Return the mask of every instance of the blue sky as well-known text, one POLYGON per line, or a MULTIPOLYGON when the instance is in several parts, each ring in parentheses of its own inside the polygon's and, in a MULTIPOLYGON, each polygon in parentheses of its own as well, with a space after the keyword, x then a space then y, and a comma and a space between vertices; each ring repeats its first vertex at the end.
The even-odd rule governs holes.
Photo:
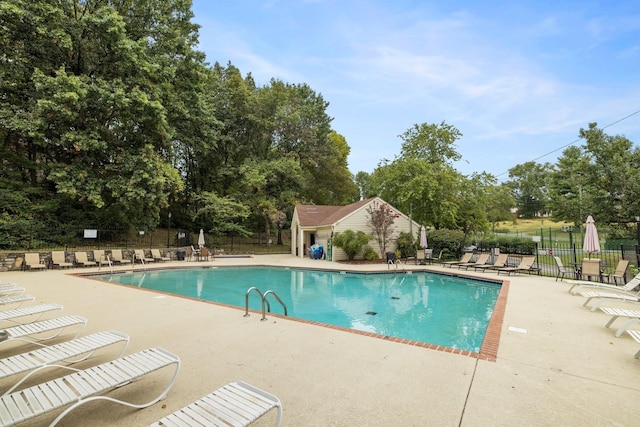
MULTIPOLYGON (((234 64, 245 75, 250 72, 260 86, 275 78, 294 84, 306 83, 329 103, 328 114, 333 117, 332 128, 345 137, 351 149, 348 166, 352 172, 372 172, 382 159, 392 159, 400 153, 400 135, 415 124, 447 122, 463 134, 456 145, 464 160, 454 165, 463 174, 486 171, 505 181, 510 167, 532 160, 554 163, 564 147, 577 140, 579 129, 595 121, 602 128, 640 110, 640 4, 636 0, 592 1, 532 0, 528 1, 312 0, 243 0, 227 1, 193 0, 194 22, 201 24, 199 49, 206 53, 208 63, 234 64)), ((625 136, 636 144, 640 143, 640 112, 604 130, 608 134, 625 136)))

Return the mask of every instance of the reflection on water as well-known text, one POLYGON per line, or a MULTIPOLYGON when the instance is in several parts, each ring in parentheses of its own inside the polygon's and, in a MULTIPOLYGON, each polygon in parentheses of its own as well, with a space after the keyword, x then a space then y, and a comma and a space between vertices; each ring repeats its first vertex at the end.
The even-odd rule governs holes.
MULTIPOLYGON (((227 268, 156 271, 124 274, 108 276, 107 280, 155 290, 238 306, 244 308, 246 291, 251 287, 257 287, 262 291, 273 290, 286 304, 289 316, 365 331, 472 351, 479 350, 500 289, 497 284, 423 272, 403 273, 367 274, 259 267, 231 267, 227 268)), ((249 299, 251 309, 260 310, 261 302, 257 293, 252 293, 249 299)), ((282 314, 282 308, 279 304, 272 304, 273 312, 282 314)))

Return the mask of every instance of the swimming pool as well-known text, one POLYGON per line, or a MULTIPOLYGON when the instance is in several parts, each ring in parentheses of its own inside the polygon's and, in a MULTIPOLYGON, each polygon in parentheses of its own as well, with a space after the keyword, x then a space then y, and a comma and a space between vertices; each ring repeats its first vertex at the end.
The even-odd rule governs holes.
MULTIPOLYGON (((220 268, 163 270, 118 274, 102 277, 108 281, 245 308, 245 295, 249 288, 256 287, 261 291, 273 290, 286 305, 289 316, 356 330, 475 352, 479 351, 500 290, 500 285, 489 282, 425 272, 401 273, 353 273, 270 267, 224 267, 220 268)), ((261 310, 261 300, 258 294, 251 292, 249 298, 249 309, 261 310)), ((272 313, 284 314, 284 310, 276 300, 269 297, 272 313)))

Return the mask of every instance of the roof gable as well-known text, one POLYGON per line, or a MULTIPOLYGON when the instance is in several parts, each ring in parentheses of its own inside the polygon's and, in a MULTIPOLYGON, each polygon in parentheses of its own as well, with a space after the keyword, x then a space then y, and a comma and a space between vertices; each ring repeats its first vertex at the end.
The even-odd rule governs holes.
POLYGON ((300 226, 305 227, 329 226, 333 224, 356 211, 369 203, 374 199, 370 198, 345 206, 308 205, 297 205, 295 208, 300 226))

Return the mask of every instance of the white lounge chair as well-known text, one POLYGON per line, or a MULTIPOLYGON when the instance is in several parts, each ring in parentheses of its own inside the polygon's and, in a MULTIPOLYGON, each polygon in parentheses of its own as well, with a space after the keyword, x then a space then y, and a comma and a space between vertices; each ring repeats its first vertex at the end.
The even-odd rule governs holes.
POLYGON ((11 282, 6 282, 4 283, 0 283, 0 292, 4 292, 9 290, 17 288, 19 286, 15 283, 11 282))
POLYGON ((581 292, 580 295, 588 299, 583 303, 583 307, 588 307, 589 302, 594 299, 600 299, 591 307, 591 311, 595 311, 603 304, 611 300, 636 302, 640 301, 640 292, 636 293, 625 292, 613 292, 616 290, 610 290, 606 291, 589 291, 581 292))
POLYGON ((103 331, 64 342, 11 356, 0 360, 0 379, 4 379, 12 376, 29 372, 9 389, 3 393, 3 395, 11 393, 29 378, 38 372, 45 369, 60 367, 59 363, 71 364, 86 360, 98 350, 114 344, 122 343, 123 345, 117 357, 121 357, 129 342, 129 336, 117 331, 103 331))
MULTIPOLYGON (((627 330, 627 332, 636 342, 640 343, 640 330, 627 330)), ((634 356, 636 359, 640 358, 640 349, 634 356)))
POLYGON ((615 334, 616 337, 620 337, 624 331, 628 329, 632 325, 640 322, 640 310, 634 310, 625 308, 611 307, 599 307, 600 310, 606 314, 611 315, 612 317, 605 326, 608 328, 612 325, 614 321, 621 317, 629 318, 629 320, 619 327, 615 334))
POLYGON ((0 306, 12 304, 18 304, 18 306, 27 301, 31 301, 35 300, 35 297, 31 295, 10 295, 8 296, 0 297, 0 306))
POLYGON ((173 354, 161 348, 151 348, 116 359, 81 371, 68 366, 64 368, 76 371, 71 374, 0 397, 0 423, 4 426, 14 425, 66 406, 71 405, 59 415, 50 425, 54 426, 65 416, 74 409, 83 404, 92 401, 102 399, 135 408, 145 408, 157 402, 165 397, 175 382, 180 366, 180 359, 173 354), (135 380, 158 370, 175 364, 175 371, 168 385, 159 395, 147 403, 136 404, 102 395, 104 393, 131 383, 135 380))
POLYGON ((28 323, 32 323, 40 319, 45 313, 57 310, 62 310, 64 306, 57 304, 39 304, 41 305, 36 305, 13 309, 12 310, 0 311, 0 321, 10 322, 15 324, 28 323), (34 316, 37 315, 37 318, 33 319, 29 322, 17 322, 15 319, 28 316, 34 316))
POLYGON ((78 336, 80 332, 86 325, 88 321, 85 317, 73 315, 71 316, 66 316, 45 320, 24 325, 19 325, 4 329, 6 336, 4 340, 0 341, 0 344, 5 344, 9 342, 20 340, 34 344, 39 344, 37 342, 49 340, 58 336, 68 327, 77 326, 81 326, 74 338, 78 336), (56 331, 54 334, 43 338, 39 338, 43 334, 56 331))
POLYGON ((22 287, 19 287, 17 284, 13 283, 3 283, 5 284, 0 284, 0 297, 9 296, 7 295, 16 294, 22 294, 26 289, 22 287))
POLYGON ((77 265, 85 267, 90 266, 95 266, 98 264, 97 263, 93 261, 89 261, 87 257, 87 253, 84 251, 78 251, 80 252, 75 252, 75 261, 77 265))
POLYGON ((597 282, 580 281, 576 281, 570 280, 566 282, 573 284, 568 291, 574 295, 576 295, 583 287, 592 288, 603 289, 605 290, 610 289, 624 291, 629 292, 636 288, 636 287, 640 286, 640 273, 623 286, 618 286, 614 284, 609 284, 597 282))
POLYGON ((282 416, 282 404, 276 396, 244 382, 239 381, 230 383, 150 425, 150 427, 177 426, 247 426, 274 408, 277 408, 277 414, 276 427, 280 425, 282 416))

